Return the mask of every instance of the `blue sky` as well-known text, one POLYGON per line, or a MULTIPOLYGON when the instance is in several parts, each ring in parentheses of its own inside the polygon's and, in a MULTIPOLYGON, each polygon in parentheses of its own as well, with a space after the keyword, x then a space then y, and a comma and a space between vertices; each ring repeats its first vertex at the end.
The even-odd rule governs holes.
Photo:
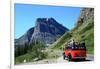
POLYGON ((17 2, 14 6, 14 12, 15 20, 14 18, 15 22, 15 38, 18 38, 24 34, 28 29, 35 26, 35 22, 37 18, 48 18, 52 17, 58 22, 64 26, 70 29, 72 29, 74 26, 80 14, 80 12, 81 8, 79 7, 72 7, 58 6, 41 5, 26 4, 17 4, 17 2))

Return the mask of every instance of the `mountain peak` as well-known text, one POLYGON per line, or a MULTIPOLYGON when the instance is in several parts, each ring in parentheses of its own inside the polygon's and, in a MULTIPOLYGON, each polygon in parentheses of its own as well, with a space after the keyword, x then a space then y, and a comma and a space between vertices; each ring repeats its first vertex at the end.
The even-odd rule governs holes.
POLYGON ((42 42, 47 45, 47 44, 51 44, 57 40, 55 39, 57 39, 61 36, 66 32, 69 30, 67 28, 63 26, 59 23, 53 18, 38 18, 36 19, 36 23, 35 27, 29 29, 26 34, 23 35, 19 40, 20 43, 23 43, 21 42, 26 43, 32 43, 32 42, 37 40, 42 42))

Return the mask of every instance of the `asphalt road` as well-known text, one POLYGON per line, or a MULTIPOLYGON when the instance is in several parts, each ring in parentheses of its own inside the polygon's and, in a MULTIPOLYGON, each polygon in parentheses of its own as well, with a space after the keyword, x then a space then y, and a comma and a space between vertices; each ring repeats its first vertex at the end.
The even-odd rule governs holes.
MULTIPOLYGON (((68 61, 69 60, 65 60, 64 61, 63 56, 60 57, 56 59, 47 59, 34 62, 30 62, 18 64, 19 65, 27 65, 40 64, 46 64, 59 63, 67 63, 68 61)), ((76 60, 70 62, 93 62, 94 60, 94 56, 89 54, 87 54, 87 56, 86 60, 82 61, 84 60, 76 60)))
MULTIPOLYGON (((93 55, 87 54, 87 56, 86 60, 75 60, 70 62, 87 62, 94 61, 94 56, 93 55)), ((64 60, 63 57, 64 56, 62 56, 58 58, 57 61, 58 63, 62 63, 60 62, 65 63, 63 62, 68 62, 68 60, 64 60)))
POLYGON ((87 54, 87 56, 86 60, 93 61, 94 61, 94 55, 87 54))

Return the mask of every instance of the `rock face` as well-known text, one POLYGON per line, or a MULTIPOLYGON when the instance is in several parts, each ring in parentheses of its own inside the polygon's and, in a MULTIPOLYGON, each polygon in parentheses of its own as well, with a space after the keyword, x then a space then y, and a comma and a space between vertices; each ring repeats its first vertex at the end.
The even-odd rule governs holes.
POLYGON ((25 43, 29 43, 31 38, 34 31, 34 27, 31 28, 22 36, 18 39, 15 39, 15 45, 25 45, 25 43))
POLYGON ((36 20, 36 24, 35 27, 32 28, 27 31, 23 36, 18 39, 15 40, 15 45, 20 45, 18 44, 23 45, 26 43, 32 43, 34 41, 38 41, 42 42, 47 45, 51 44, 57 40, 55 39, 57 39, 61 36, 66 32, 69 30, 63 26, 56 21, 55 19, 51 18, 39 18, 36 20))
POLYGON ((94 8, 83 8, 82 7, 80 16, 77 23, 77 24, 84 23, 89 23, 90 20, 93 24, 94 22, 94 8))

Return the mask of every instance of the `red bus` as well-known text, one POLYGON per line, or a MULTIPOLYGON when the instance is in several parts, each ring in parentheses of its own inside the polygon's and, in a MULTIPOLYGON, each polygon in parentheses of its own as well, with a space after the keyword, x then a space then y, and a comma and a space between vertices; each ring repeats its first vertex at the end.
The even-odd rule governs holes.
POLYGON ((63 57, 65 60, 67 57, 68 61, 70 61, 76 59, 80 59, 85 60, 86 58, 86 47, 84 46, 79 45, 81 46, 74 45, 76 46, 66 46, 64 50, 63 57))

